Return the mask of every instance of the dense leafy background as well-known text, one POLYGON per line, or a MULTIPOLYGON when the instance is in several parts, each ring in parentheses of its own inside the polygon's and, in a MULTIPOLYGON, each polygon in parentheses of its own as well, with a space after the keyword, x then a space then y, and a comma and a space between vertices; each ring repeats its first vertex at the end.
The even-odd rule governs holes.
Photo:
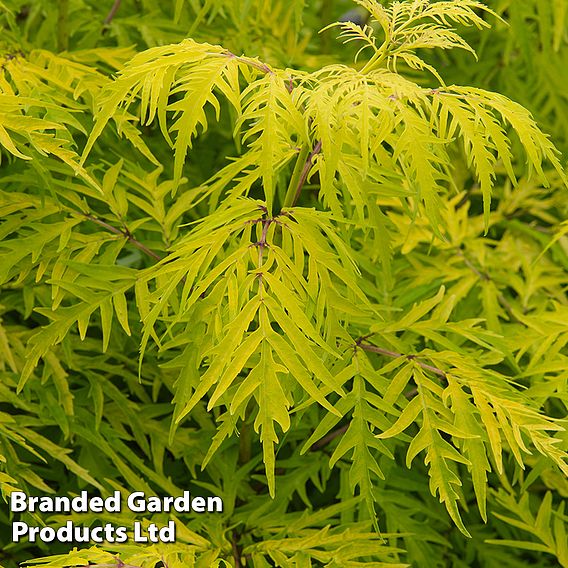
MULTIPOLYGON (((224 497, 224 514, 179 517, 177 545, 101 547, 70 554, 64 545, 11 544, 9 509, 0 506, 0 564, 7 567, 38 559, 50 566, 118 565, 151 566, 364 566, 471 567, 568 566, 565 501, 568 495, 566 413, 568 317, 568 204, 561 152, 568 152, 568 1, 490 0, 488 8, 471 0, 383 2, 276 0, 107 0, 1 0, 0 9, 0 487, 5 498, 15 488, 37 495, 141 490, 165 496, 185 490, 224 497)), ((132 515, 74 518, 79 523, 131 523, 132 515)), ((29 515, 27 522, 58 525, 64 518, 29 515)))

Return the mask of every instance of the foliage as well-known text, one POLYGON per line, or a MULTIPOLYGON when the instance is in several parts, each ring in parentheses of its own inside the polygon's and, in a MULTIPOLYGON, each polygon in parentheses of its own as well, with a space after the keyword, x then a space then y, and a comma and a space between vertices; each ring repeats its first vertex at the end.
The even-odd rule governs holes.
MULTIPOLYGON (((184 490, 222 496, 226 508, 221 515, 178 516, 176 545, 103 545, 72 551, 64 545, 9 544, 11 516, 3 508, 0 562, 9 567, 25 560, 47 566, 386 566, 568 566, 564 499, 568 496, 566 414, 568 315, 567 181, 558 147, 565 150, 568 115, 562 71, 566 67, 567 3, 456 0, 358 1, 362 23, 341 16, 354 6, 341 2, 192 0, 97 3, 86 0, 3 0, 0 87, 0 487, 5 498, 16 488, 34 494, 128 491, 175 496, 184 490)), ((26 515, 23 519, 57 527, 61 517, 26 515)), ((89 525, 101 520, 92 515, 76 519, 89 525)), ((147 520, 165 523, 170 517, 157 514, 147 520)))

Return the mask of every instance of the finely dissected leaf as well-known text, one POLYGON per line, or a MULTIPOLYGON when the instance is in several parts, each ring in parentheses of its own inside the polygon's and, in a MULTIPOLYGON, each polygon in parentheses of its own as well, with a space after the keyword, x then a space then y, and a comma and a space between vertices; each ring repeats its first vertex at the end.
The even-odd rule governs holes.
POLYGON ((260 439, 263 446, 263 457, 266 469, 270 495, 275 496, 275 484, 274 471, 275 465, 274 444, 278 442, 274 423, 278 423, 284 433, 290 428, 290 420, 288 412, 289 403, 283 390, 276 372, 275 363, 269 348, 264 343, 259 366, 252 371, 260 374, 258 390, 255 396, 259 405, 258 413, 255 419, 254 426, 257 433, 260 429, 260 439))
POLYGON ((293 139, 298 138, 298 142, 306 140, 305 125, 303 117, 296 107, 285 84, 285 80, 272 72, 249 85, 242 93, 242 114, 236 126, 238 130, 248 126, 241 139, 242 143, 248 145, 263 184, 268 210, 272 211, 275 188, 275 176, 278 171, 294 154, 293 139))
POLYGON ((518 502, 514 495, 508 495, 504 492, 500 492, 497 496, 497 500, 501 506, 506 508, 507 514, 495 513, 496 517, 510 525, 520 528, 525 534, 529 534, 541 542, 517 541, 502 539, 491 539, 488 543, 506 546, 514 546, 528 550, 534 550, 554 555, 561 566, 568 566, 565 526, 567 519, 564 513, 564 502, 562 502, 557 511, 552 511, 552 493, 547 492, 535 517, 531 510, 530 504, 526 494, 518 502), (553 513, 555 518, 550 518, 553 513))
POLYGON ((482 519, 487 522, 486 502, 487 498, 487 474, 491 469, 487 456, 487 452, 483 441, 484 433, 482 426, 475 420, 474 415, 476 410, 475 405, 470 402, 460 386, 449 376, 448 396, 452 398, 452 410, 455 416, 455 424, 460 430, 471 433, 478 437, 466 438, 462 441, 464 456, 468 459, 477 503, 482 519))
MULTIPOLYGON (((457 504, 460 496, 455 487, 462 485, 455 468, 455 463, 461 463, 471 466, 471 462, 459 453, 456 449, 441 436, 440 431, 468 440, 477 436, 467 430, 461 431, 456 429, 446 421, 447 410, 443 406, 436 402, 432 394, 428 389, 424 374, 419 368, 414 370, 414 379, 417 384, 417 393, 407 404, 393 426, 377 436, 379 438, 390 438, 399 434, 417 421, 419 415, 422 419, 418 432, 413 438, 407 453, 406 461, 408 468, 418 453, 426 450, 425 463, 429 467, 430 489, 432 496, 438 494, 440 501, 444 503, 451 517, 464 535, 470 536, 461 518, 457 504)), ((481 467, 481 463, 472 467, 481 467)))

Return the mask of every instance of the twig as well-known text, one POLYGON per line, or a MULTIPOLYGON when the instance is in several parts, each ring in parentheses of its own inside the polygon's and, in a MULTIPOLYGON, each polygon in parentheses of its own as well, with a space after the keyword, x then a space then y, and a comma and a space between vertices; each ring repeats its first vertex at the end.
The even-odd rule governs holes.
POLYGON ((57 45, 59 53, 68 49, 68 38, 69 40, 68 27, 69 5, 69 0, 59 0, 58 4, 57 37, 57 45))
POLYGON ((291 208, 295 206, 300 196, 303 187, 310 171, 313 165, 313 160, 315 156, 321 152, 322 146, 322 141, 318 140, 315 145, 313 149, 308 156, 301 172, 295 194, 291 204, 291 208))
MULTIPOLYGON (((494 282, 493 278, 485 271, 480 271, 465 255, 463 251, 458 249, 457 253, 463 260, 465 265, 480 278, 480 280, 488 282, 490 281, 494 282)), ((510 303, 501 292, 498 292, 497 297, 498 301, 508 313, 511 319, 517 323, 523 324, 514 313, 512 305, 510 303)))
POLYGON ((227 50, 227 51, 218 54, 227 57, 231 59, 235 59, 242 63, 260 71, 266 74, 275 75, 274 71, 266 64, 255 60, 239 56, 227 50))
POLYGON ((231 536, 231 542, 233 558, 235 563, 235 568, 242 568, 241 557, 241 551, 238 544, 237 540, 239 535, 234 529, 231 536))
POLYGON ((375 353, 392 358, 404 358, 410 361, 414 361, 418 366, 439 376, 445 380, 447 380, 447 376, 444 371, 434 366, 425 363, 419 360, 416 355, 407 355, 389 350, 369 344, 364 344, 358 340, 357 345, 363 350, 375 353))
POLYGON ((289 93, 292 94, 294 87, 293 78, 294 77, 290 76, 287 83, 286 87, 289 93))
POLYGON ((316 442, 311 446, 310 451, 315 451, 320 450, 336 438, 342 435, 346 432, 349 427, 349 424, 346 424, 329 433, 325 436, 316 442))
POLYGON ((458 256, 462 257, 465 265, 473 272, 482 280, 490 282, 491 278, 487 272, 481 272, 465 255, 462 250, 457 251, 458 256))
POLYGON ((124 237, 134 246, 155 260, 162 260, 163 257, 150 249, 134 237, 127 228, 121 230, 98 218, 91 214, 85 213, 81 213, 85 218, 95 223, 113 233, 124 237))
POLYGON ((94 564, 84 565, 76 568, 141 568, 140 566, 134 565, 126 564, 117 558, 117 562, 113 564, 94 564))
POLYGON ((109 12, 103 21, 104 25, 108 25, 111 23, 119 9, 121 4, 121 0, 115 0, 109 12))

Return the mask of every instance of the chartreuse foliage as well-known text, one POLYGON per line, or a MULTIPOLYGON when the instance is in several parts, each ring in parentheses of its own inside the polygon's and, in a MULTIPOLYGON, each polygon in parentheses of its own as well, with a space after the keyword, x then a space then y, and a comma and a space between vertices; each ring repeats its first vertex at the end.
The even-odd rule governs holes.
MULTIPOLYGON (((567 420, 568 260, 566 178, 557 145, 565 150, 567 3, 454 0, 359 1, 358 23, 340 15, 354 6, 341 2, 198 0, 115 2, 5 0, 0 5, 1 52, 0 101, 0 486, 5 497, 15 488, 36 494, 115 491, 176 495, 186 489, 224 498, 224 514, 178 517, 177 544, 95 546, 71 552, 62 545, 9 544, 9 514, 2 508, 0 563, 10 567, 27 560, 48 566, 342 567, 357 566, 566 566, 567 420), (554 135, 549 139, 532 116, 532 110, 554 135)), ((57 526, 62 517, 36 516, 31 520, 57 526)), ((167 514, 147 519, 165 524, 167 514)))

